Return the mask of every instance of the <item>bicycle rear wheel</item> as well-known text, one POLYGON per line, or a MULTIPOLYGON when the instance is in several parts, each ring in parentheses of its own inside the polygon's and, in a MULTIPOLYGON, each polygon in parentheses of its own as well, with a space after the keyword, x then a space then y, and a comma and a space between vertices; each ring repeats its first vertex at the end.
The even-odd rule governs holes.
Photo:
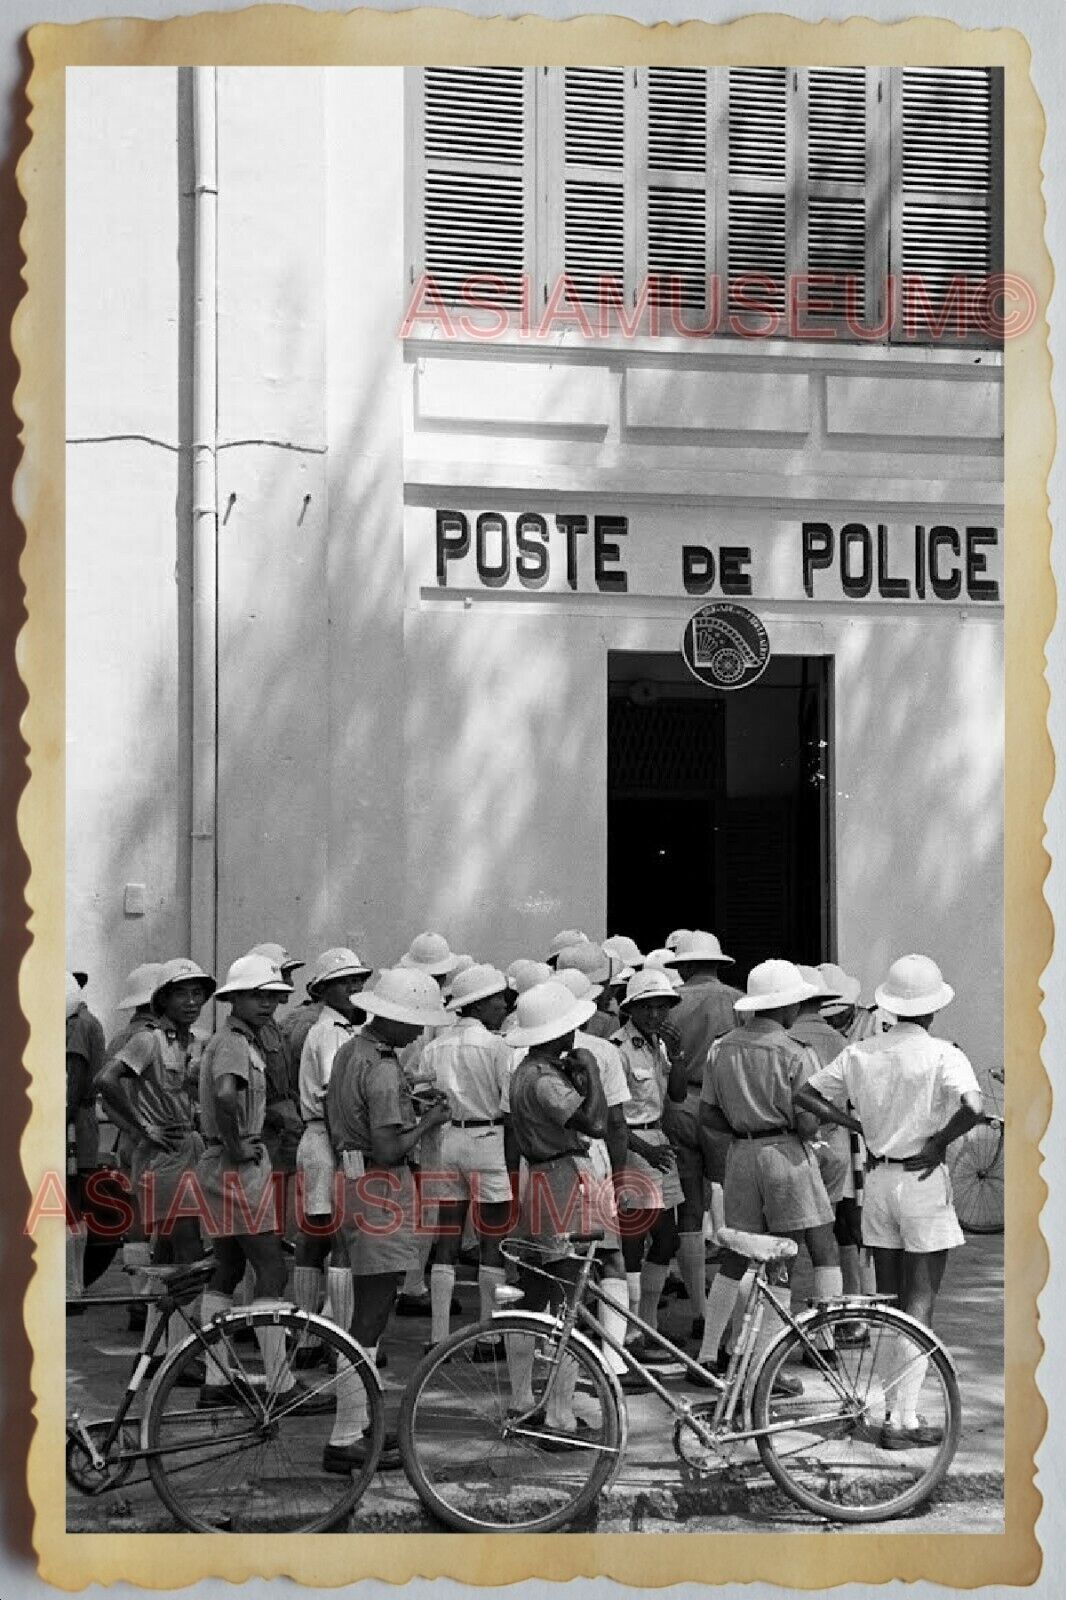
POLYGON ((384 1441, 384 1405, 376 1374, 360 1348, 329 1321, 289 1307, 230 1314, 204 1330, 207 1347, 190 1337, 160 1371, 148 1399, 142 1433, 150 1477, 162 1501, 183 1526, 197 1532, 263 1533, 328 1531, 342 1526, 372 1477, 384 1441), (343 1384, 346 1399, 364 1403, 367 1420, 362 1459, 348 1475, 326 1470, 322 1459, 335 1422, 338 1389, 343 1384), (205 1406, 205 1390, 179 1386, 181 1376, 203 1357, 209 1371, 225 1370, 229 1380, 220 1402, 205 1406), (257 1336, 253 1343, 237 1343, 233 1336, 242 1329, 275 1330, 265 1341, 273 1347, 269 1380, 257 1336), (292 1363, 301 1351, 300 1371, 292 1363))
POLYGON ((1004 1144, 1002 1127, 978 1123, 952 1145, 948 1155, 948 1165, 956 1214, 963 1229, 973 1234, 994 1234, 1004 1232, 1005 1196, 1004 1144))
POLYGON ((896 1518, 920 1505, 944 1478, 957 1447, 962 1413, 957 1383, 948 1355, 932 1334, 894 1309, 859 1303, 832 1308, 802 1324, 827 1364, 802 1367, 804 1393, 796 1400, 773 1396, 773 1385, 784 1367, 808 1351, 800 1336, 789 1329, 768 1349, 755 1381, 752 1409, 754 1428, 769 1430, 757 1439, 762 1462, 780 1487, 799 1505, 831 1520, 856 1524, 896 1518), (925 1443, 883 1433, 886 1413, 898 1421, 908 1412, 916 1412, 925 1425, 925 1443))
POLYGON ((616 1394, 596 1355, 574 1339, 562 1354, 557 1330, 529 1315, 517 1312, 461 1330, 430 1351, 413 1374, 404 1395, 399 1418, 399 1444, 405 1472, 426 1508, 449 1527, 468 1532, 544 1532, 564 1526, 590 1507, 607 1481, 624 1446, 624 1426, 616 1394), (513 1384, 531 1370, 535 1407, 541 1407, 554 1372, 572 1392, 577 1432, 548 1426, 542 1408, 531 1415, 517 1414, 513 1384), (490 1342, 503 1336, 508 1359, 480 1360, 490 1342))

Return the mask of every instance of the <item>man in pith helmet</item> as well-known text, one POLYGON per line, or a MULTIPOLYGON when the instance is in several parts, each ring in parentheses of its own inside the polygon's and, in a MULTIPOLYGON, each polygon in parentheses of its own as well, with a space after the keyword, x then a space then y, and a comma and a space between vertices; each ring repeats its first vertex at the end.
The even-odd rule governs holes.
POLYGON ((678 1264, 693 1311, 692 1334, 702 1336, 702 1309, 706 1288, 704 1226, 709 1180, 699 1130, 699 1110, 705 1065, 712 1044, 736 1025, 734 1005, 741 992, 724 980, 723 973, 734 959, 724 952, 716 935, 707 931, 679 929, 670 936, 674 941, 672 953, 661 958, 666 969, 681 974, 680 1003, 669 1019, 670 1027, 677 1031, 686 1071, 687 1092, 683 1103, 664 1106, 663 1127, 675 1152, 683 1196, 678 1212, 678 1264))
MULTIPOLYGON (((960 1049, 930 1033, 934 1018, 955 996, 936 963, 926 955, 914 954, 896 960, 874 995, 880 1008, 898 1020, 885 1032, 846 1047, 835 1060, 808 1079, 797 1099, 804 1108, 862 1133, 869 1153, 862 1212, 862 1241, 873 1253, 879 1292, 895 1295, 902 1310, 930 1327, 949 1251, 965 1242, 953 1206, 945 1158, 949 1145, 982 1118, 982 1100, 973 1067, 960 1049)), ((913 1363, 901 1371, 881 1369, 886 1405, 880 1444, 887 1449, 904 1449, 939 1444, 941 1431, 926 1424, 919 1413, 924 1367, 913 1363)))
MULTIPOLYGON (((839 1297, 843 1290, 833 1225, 834 1215, 816 1159, 807 1141, 816 1133, 819 1119, 804 1108, 797 1095, 816 1069, 814 1058, 788 1035, 801 1003, 816 992, 792 962, 771 959, 751 969, 746 992, 733 1005, 746 1022, 713 1043, 706 1066, 701 1101, 701 1124, 712 1181, 723 1182, 725 1224, 743 1231, 787 1236, 806 1243, 814 1268, 814 1294, 819 1300, 839 1297)), ((725 1250, 707 1296, 704 1333, 698 1360, 713 1367, 747 1266, 744 1257, 725 1250)), ((791 1262, 770 1289, 786 1308, 790 1298, 791 1262)), ((765 1316, 755 1360, 780 1330, 776 1318, 765 1316)), ((802 1392, 797 1380, 782 1374, 775 1387, 783 1394, 802 1392)))

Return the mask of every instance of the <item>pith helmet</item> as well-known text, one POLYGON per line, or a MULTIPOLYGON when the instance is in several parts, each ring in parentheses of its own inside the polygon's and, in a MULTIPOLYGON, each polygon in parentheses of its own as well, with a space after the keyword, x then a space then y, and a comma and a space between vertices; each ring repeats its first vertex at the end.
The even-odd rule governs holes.
POLYGON ((429 972, 409 967, 395 967, 381 970, 372 988, 363 990, 360 996, 359 1007, 371 1016, 380 1016, 422 1028, 448 1026, 453 1020, 443 1005, 439 987, 429 972))
POLYGON ((257 944, 247 954, 264 956, 273 961, 285 977, 305 965, 304 961, 292 957, 282 944, 268 942, 257 944))
POLYGON ((292 985, 285 980, 278 965, 265 955, 246 954, 233 962, 227 973, 225 982, 216 992, 216 997, 221 998, 252 992, 274 994, 283 996, 292 992, 292 985))
POLYGON ((313 993, 318 986, 346 977, 368 976, 371 970, 354 951, 346 947, 332 947, 318 956, 306 980, 308 991, 313 993))
POLYGON ((567 968, 557 971, 551 981, 560 983, 566 986, 578 1000, 595 1000, 602 992, 602 985, 591 983, 584 973, 575 968, 567 968))
POLYGON ((734 958, 724 953, 716 935, 703 930, 679 930, 676 944, 673 948, 672 964, 677 965, 689 962, 732 962, 734 958))
POLYGON ((454 965, 450 969, 444 989, 450 995, 453 989, 457 977, 477 964, 473 956, 465 953, 453 956, 454 965))
POLYGON ((847 1005, 855 1004, 858 1000, 861 990, 860 980, 847 974, 839 965, 829 962, 819 963, 818 970, 824 978, 831 992, 835 993, 847 1005))
POLYGON ((65 1015, 68 1020, 78 1009, 82 1003, 81 996, 81 987, 73 973, 68 972, 65 976, 65 1015))
POLYGON ((508 1043, 517 1046, 531 1046, 553 1040, 575 1031, 596 1012, 595 1002, 591 1000, 578 1000, 565 985, 552 980, 533 987, 520 996, 516 1009, 516 1025, 508 1036, 508 1043))
POLYGON ((636 969, 642 966, 645 958, 639 947, 633 939, 624 935, 613 935, 603 941, 603 948, 605 952, 626 966, 636 969))
POLYGON ((805 981, 798 967, 791 961, 772 959, 758 965, 752 969, 748 979, 747 993, 734 1002, 734 1009, 739 1013, 760 1011, 790 1006, 812 997, 818 992, 815 986, 805 981))
POLYGON ((545 982, 552 978, 552 970, 546 963, 519 957, 506 970, 507 986, 520 995, 537 984, 545 982))
POLYGON ((680 941, 690 935, 692 930, 680 928, 672 931, 667 937, 664 942, 664 947, 672 951, 676 949, 680 941))
POLYGON ((473 964, 457 975, 450 987, 449 1011, 457 1011, 480 1000, 503 992, 507 986, 507 980, 503 972, 488 964, 473 964))
POLYGON ((401 968, 417 969, 434 977, 443 976, 454 969, 456 958, 449 946, 446 938, 438 933, 427 932, 417 935, 398 963, 401 968))
POLYGON ((897 1017, 922 1016, 929 1015, 944 1008, 954 997, 954 990, 944 981, 940 968, 931 958, 916 953, 898 959, 893 963, 885 980, 875 991, 876 1003, 884 1010, 897 1017))
POLYGON ((159 975, 162 969, 160 963, 145 963, 134 968, 127 977, 124 997, 118 1002, 117 1009, 124 1010, 131 1010, 148 1004, 159 985, 159 975))
POLYGON ((558 957, 563 950, 573 945, 588 942, 588 935, 577 929, 569 928, 562 930, 555 935, 548 946, 547 956, 549 961, 558 957))
POLYGON ((680 1003, 680 997, 676 992, 665 969, 646 968, 633 974, 628 981, 625 994, 620 1003, 620 1008, 627 1008, 642 1001, 655 1000, 666 1001, 672 1008, 680 1003))
POLYGON ((175 958, 163 963, 158 969, 152 998, 154 998, 165 988, 178 983, 196 981, 205 985, 209 997, 216 992, 216 980, 195 962, 188 958, 175 958))
POLYGON ((623 964, 612 958, 599 944, 587 940, 562 949, 558 957, 557 970, 572 968, 584 973, 592 983, 606 984, 611 978, 613 973, 619 970, 623 964))
POLYGON ((668 947, 662 946, 649 952, 645 955, 644 964, 644 971, 652 968, 663 970, 674 988, 680 988, 684 982, 681 975, 672 964, 668 964, 673 953, 668 947))
POLYGON ((816 998, 820 1001, 836 1001, 842 998, 840 991, 836 988, 830 985, 823 971, 817 967, 799 964, 799 971, 806 982, 815 986, 816 992, 816 998))

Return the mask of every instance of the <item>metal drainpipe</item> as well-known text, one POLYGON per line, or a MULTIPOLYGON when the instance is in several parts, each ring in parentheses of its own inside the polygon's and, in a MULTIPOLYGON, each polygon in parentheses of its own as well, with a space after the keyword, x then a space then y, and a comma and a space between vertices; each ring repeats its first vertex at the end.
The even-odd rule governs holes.
POLYGON ((192 353, 192 476, 193 480, 192 577, 192 801, 190 884, 191 955, 213 973, 217 958, 218 615, 217 322, 217 75, 215 67, 194 67, 193 74, 194 270, 194 307, 192 353))

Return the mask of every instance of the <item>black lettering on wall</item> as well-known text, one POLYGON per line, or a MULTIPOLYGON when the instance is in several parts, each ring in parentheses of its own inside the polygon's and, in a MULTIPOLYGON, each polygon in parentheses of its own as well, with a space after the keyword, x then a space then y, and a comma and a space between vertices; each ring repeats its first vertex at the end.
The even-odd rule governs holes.
POLYGON ((506 584, 510 571, 510 551, 508 530, 506 520, 500 513, 486 512, 478 515, 476 527, 476 561, 479 580, 488 588, 499 588, 506 584), (494 562, 490 560, 491 541, 498 538, 498 559, 494 562))
POLYGON ((956 528, 945 525, 931 527, 929 537, 929 573, 931 588, 938 599, 957 599, 961 593, 962 577, 960 566, 955 565, 947 577, 940 568, 940 552, 946 547, 957 559, 961 553, 961 540, 956 528))
POLYGON ((682 549, 682 569, 683 583, 686 593, 702 595, 710 591, 715 581, 715 564, 712 552, 702 545, 684 545, 682 549))
POLYGON ((910 597, 910 585, 908 580, 902 577, 892 577, 888 570, 889 540, 887 525, 879 524, 877 530, 877 567, 878 593, 882 599, 905 599, 910 597))
POLYGON ((628 577, 624 570, 612 571, 608 569, 619 563, 621 558, 619 545, 614 541, 628 535, 628 519, 624 517, 596 516, 594 520, 594 569, 596 585, 601 591, 619 593, 628 591, 628 577))
POLYGON ((996 602, 1000 599, 1000 587, 998 581, 980 576, 987 570, 986 559, 981 547, 986 546, 995 547, 998 543, 998 530, 990 527, 968 527, 966 529, 966 582, 968 596, 975 601, 996 602))
POLYGON ((734 596, 750 596, 752 590, 751 575, 743 569, 751 563, 751 547, 730 547, 722 546, 719 552, 720 587, 723 594, 734 596))
POLYGON ((871 534, 864 524, 850 523, 843 526, 840 536, 840 565, 842 584, 845 594, 850 598, 862 598, 868 595, 872 586, 873 574, 873 557, 871 534), (858 571, 853 568, 852 553, 858 551, 859 560, 858 571))
POLYGON ((436 570, 438 586, 447 586, 447 564, 449 560, 459 559, 468 554, 470 546, 469 523, 464 513, 438 509, 436 513, 436 570))
POLYGON ((556 527, 566 535, 566 564, 567 582, 571 590, 576 590, 578 585, 577 570, 577 539, 588 533, 588 519, 585 515, 559 514, 555 517, 556 527))
POLYGON ((830 524, 817 522, 803 522, 802 527, 802 571, 804 592, 808 598, 813 598, 813 577, 816 570, 830 567, 833 561, 834 545, 834 534, 830 524))
POLYGON ((546 520, 541 514, 525 512, 519 515, 516 525, 516 574, 524 588, 539 589, 546 583, 549 573, 549 560, 547 546, 548 531, 546 520))

